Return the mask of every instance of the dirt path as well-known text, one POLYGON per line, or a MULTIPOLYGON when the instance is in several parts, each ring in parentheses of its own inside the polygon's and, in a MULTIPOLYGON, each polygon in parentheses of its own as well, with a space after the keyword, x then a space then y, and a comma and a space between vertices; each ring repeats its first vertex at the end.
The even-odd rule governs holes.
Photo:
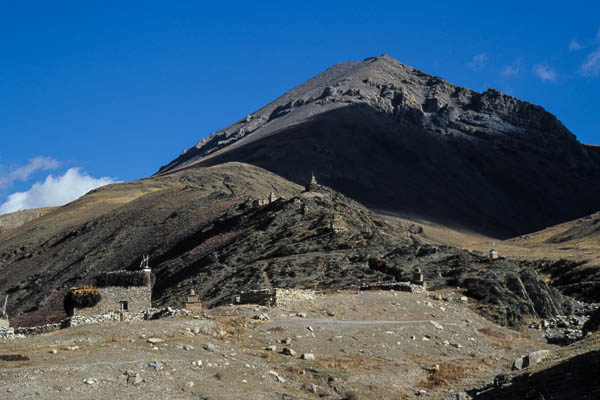
POLYGON ((456 323, 431 319, 423 320, 362 320, 358 321, 320 318, 296 318, 298 319, 280 320, 275 320, 271 323, 281 326, 290 327, 297 327, 309 325, 315 327, 330 327, 334 326, 337 328, 352 328, 357 327, 370 328, 378 326, 391 325, 406 325, 427 324, 431 324, 432 321, 441 325, 456 326, 464 326, 464 323, 456 323))

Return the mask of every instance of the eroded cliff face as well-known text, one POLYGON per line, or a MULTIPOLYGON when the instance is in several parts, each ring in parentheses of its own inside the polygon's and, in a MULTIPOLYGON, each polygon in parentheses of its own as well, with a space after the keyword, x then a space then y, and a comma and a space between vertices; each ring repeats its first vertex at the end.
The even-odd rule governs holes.
POLYGON ((259 166, 297 183, 304 183, 313 171, 320 181, 370 207, 500 237, 508 237, 533 231, 596 211, 600 200, 600 189, 594 184, 600 177, 600 154, 595 147, 581 145, 557 118, 540 107, 490 89, 481 93, 451 84, 443 79, 426 74, 384 55, 363 61, 338 64, 285 94, 270 104, 232 125, 209 136, 160 169, 159 175, 187 167, 212 165, 232 161, 240 161, 259 166))

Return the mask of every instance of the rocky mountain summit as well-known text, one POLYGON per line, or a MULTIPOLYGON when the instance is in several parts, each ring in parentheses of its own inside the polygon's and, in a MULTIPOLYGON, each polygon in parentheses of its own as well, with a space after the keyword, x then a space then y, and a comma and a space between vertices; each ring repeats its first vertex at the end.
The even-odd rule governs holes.
POLYGON ((190 166, 213 165, 229 161, 241 161, 262 167, 297 183, 301 183, 314 171, 322 182, 370 207, 494 235, 506 237, 533 231, 596 211, 600 195, 600 190, 595 184, 600 176, 600 152, 597 147, 582 145, 557 118, 540 107, 491 89, 480 93, 450 83, 439 77, 431 76, 384 55, 362 61, 338 64, 295 88, 256 112, 204 139, 159 170, 159 175, 190 166))

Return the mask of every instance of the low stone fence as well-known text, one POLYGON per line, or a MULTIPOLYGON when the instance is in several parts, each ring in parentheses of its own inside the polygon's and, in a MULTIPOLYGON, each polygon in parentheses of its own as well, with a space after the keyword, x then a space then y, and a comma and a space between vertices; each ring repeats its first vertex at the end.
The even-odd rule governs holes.
POLYGON ((255 290, 240 293, 240 295, 236 297, 236 303, 241 304, 256 304, 270 306, 283 306, 303 301, 308 301, 316 299, 316 294, 314 290, 308 289, 294 289, 272 288, 267 289, 255 290))
POLYGON ((52 332, 60 329, 65 326, 63 321, 59 323, 54 323, 31 327, 4 327, 0 328, 0 340, 8 340, 21 339, 27 336, 42 334, 52 332))
POLYGON ((108 313, 100 315, 75 316, 65 319, 58 323, 47 324, 39 326, 29 327, 0 327, 0 340, 11 340, 24 338, 27 336, 49 333, 60 329, 88 324, 94 324, 115 321, 127 321, 147 319, 160 310, 156 309, 149 309, 147 310, 134 313, 130 312, 126 313, 108 313))
POLYGON ((15 329, 12 327, 3 327, 1 328, 0 329, 0 340, 11 340, 23 338, 26 337, 22 334, 17 334, 15 333, 15 329))
POLYGON ((146 311, 132 312, 114 312, 97 315, 81 315, 68 318, 63 321, 63 327, 71 327, 88 324, 95 324, 116 321, 128 321, 148 319, 148 315, 152 315, 147 309, 146 311))
POLYGON ((417 293, 425 293, 427 290, 425 282, 421 284, 416 284, 409 282, 394 282, 390 283, 384 282, 386 283, 380 283, 370 284, 358 287, 359 290, 376 290, 399 291, 417 293))
POLYGON ((46 324, 40 326, 28 327, 15 327, 14 329, 16 334, 19 334, 27 336, 32 335, 42 334, 52 332, 61 329, 63 322, 59 323, 46 324))

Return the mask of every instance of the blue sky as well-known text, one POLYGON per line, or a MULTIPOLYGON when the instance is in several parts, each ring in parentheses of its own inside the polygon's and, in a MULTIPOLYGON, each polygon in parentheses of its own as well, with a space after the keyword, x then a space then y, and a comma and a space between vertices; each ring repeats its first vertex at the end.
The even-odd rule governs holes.
POLYGON ((98 2, 20 2, 0 0, 0 214, 20 205, 41 206, 46 199, 64 203, 64 193, 76 197, 95 185, 147 177, 200 139, 258 109, 291 88, 336 63, 386 53, 404 63, 478 91, 492 87, 540 105, 556 115, 584 143, 600 144, 600 5, 596 2, 564 2, 534 1, 475 2, 445 1, 411 2, 385 1, 221 2, 208 5, 203 2, 102 1, 98 2), (30 194, 15 197, 14 192, 30 194))

